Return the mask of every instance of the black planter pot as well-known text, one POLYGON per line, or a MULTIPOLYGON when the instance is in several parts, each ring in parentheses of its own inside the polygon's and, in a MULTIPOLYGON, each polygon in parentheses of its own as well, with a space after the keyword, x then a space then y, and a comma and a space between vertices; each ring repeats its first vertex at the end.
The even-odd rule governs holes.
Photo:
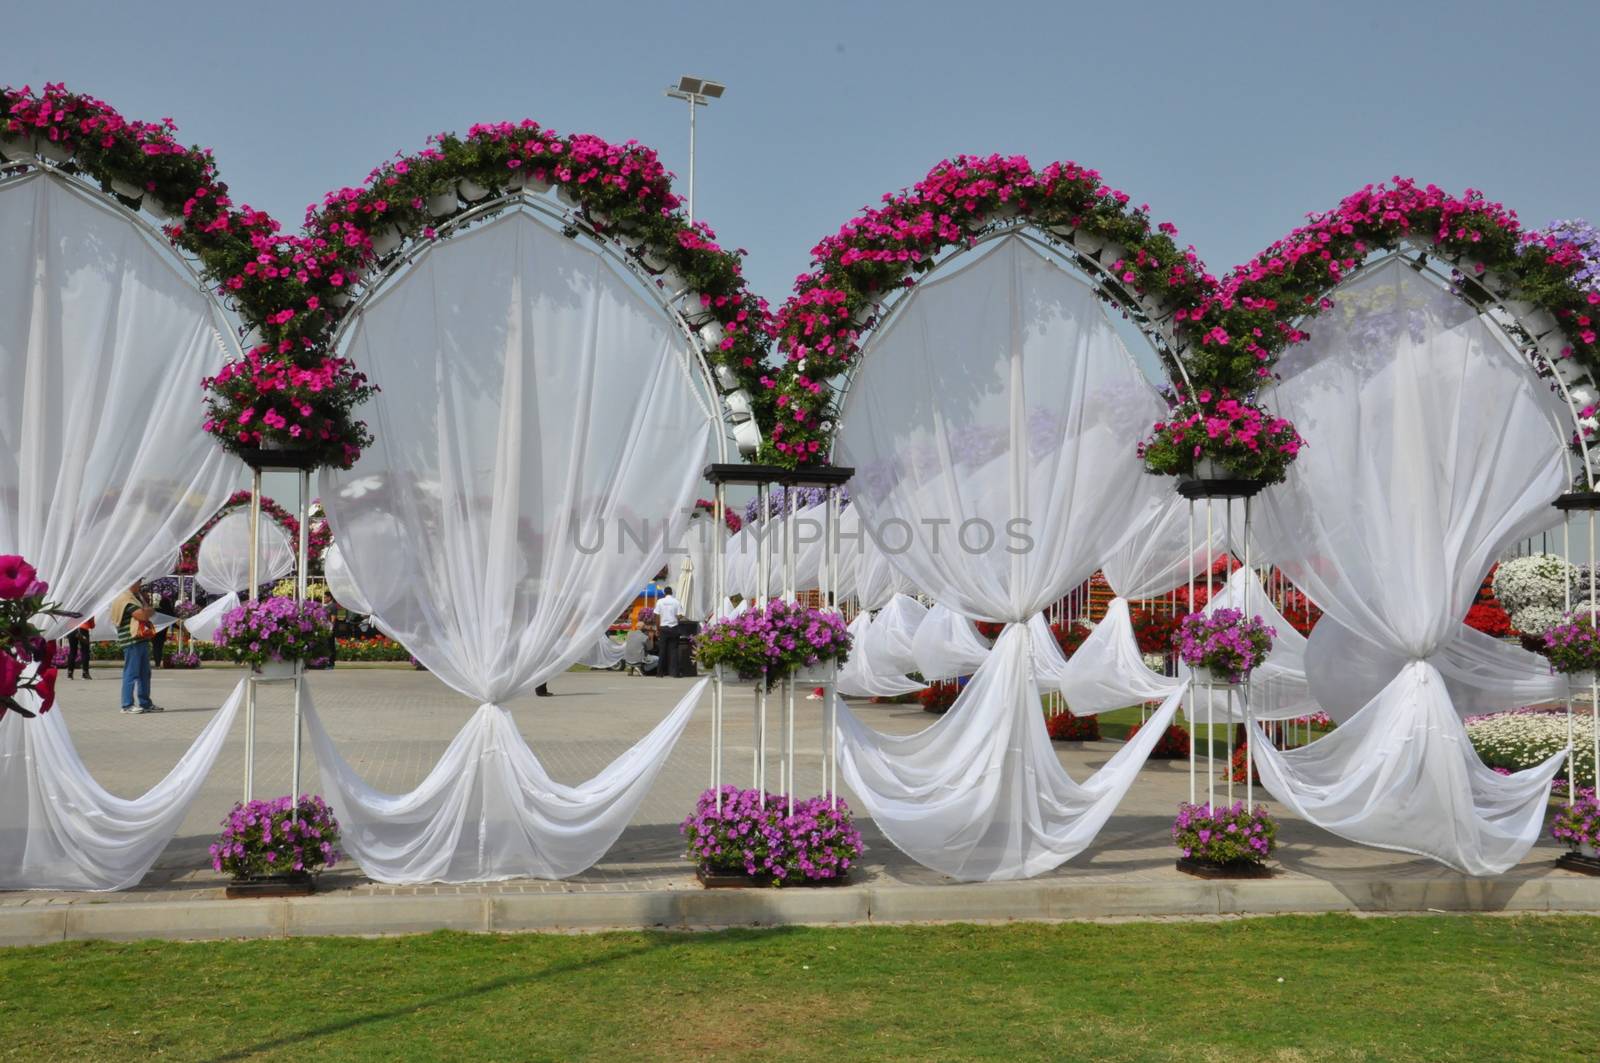
POLYGON ((1576 851, 1568 851, 1556 860, 1556 867, 1563 869, 1589 875, 1600 875, 1600 858, 1586 856, 1576 851))
POLYGON ((226 897, 231 899, 294 896, 307 896, 315 891, 315 879, 309 872, 300 871, 276 875, 242 877, 231 879, 226 888, 226 897))
POLYGON ((247 465, 256 470, 280 469, 301 470, 317 468, 319 461, 314 451, 307 449, 238 448, 234 451, 247 465))
POLYGON ((1273 871, 1264 864, 1251 861, 1238 861, 1227 863, 1222 863, 1179 856, 1176 861, 1176 870, 1204 879, 1262 879, 1272 877, 1273 871))
MULTIPOLYGON (((776 880, 770 875, 750 875, 740 871, 709 869, 703 866, 696 866, 696 877, 706 889, 739 888, 771 888, 776 880)), ((849 877, 848 873, 837 878, 812 880, 802 879, 785 880, 783 888, 824 888, 848 884, 849 877)))

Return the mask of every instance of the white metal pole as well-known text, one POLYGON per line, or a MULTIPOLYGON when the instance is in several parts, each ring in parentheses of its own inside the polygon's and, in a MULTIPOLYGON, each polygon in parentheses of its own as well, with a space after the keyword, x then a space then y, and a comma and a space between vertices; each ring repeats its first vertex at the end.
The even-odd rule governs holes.
MULTIPOLYGON (((1206 687, 1207 785, 1208 805, 1214 809, 1214 787, 1215 777, 1213 741, 1214 737, 1213 704, 1215 683, 1208 681, 1206 687)), ((1207 593, 1206 611, 1211 610, 1214 594, 1212 576, 1214 565, 1214 524, 1213 501, 1207 496, 1206 501, 1206 562, 1205 577, 1207 593)))
MULTIPOLYGON (((296 603, 303 605, 308 595, 309 577, 310 471, 301 469, 298 479, 298 514, 299 526, 297 547, 296 603)), ((293 718, 291 821, 298 820, 298 804, 302 757, 302 734, 303 690, 305 683, 305 659, 295 662, 293 718)))
MULTIPOLYGON (((1244 691, 1244 710, 1246 730, 1246 800, 1247 812, 1253 812, 1253 759, 1256 734, 1253 724, 1251 690, 1251 678, 1247 676, 1244 691)), ((1256 577, 1252 565, 1250 534, 1251 512, 1251 499, 1247 496, 1243 501, 1244 568, 1247 576, 1246 587, 1246 617, 1252 616, 1250 605, 1256 592, 1256 577)))
POLYGON ((688 97, 690 124, 689 168, 688 183, 688 219, 692 226, 694 220, 696 143, 696 116, 697 102, 695 95, 691 93, 688 97))
MULTIPOLYGON (((1185 714, 1191 733, 1189 760, 1189 804, 1194 805, 1197 797, 1196 774, 1196 747, 1198 740, 1198 728, 1194 719, 1195 693, 1194 672, 1191 667, 1187 690, 1188 706, 1185 714)), ((1192 499, 1188 503, 1188 551, 1187 562, 1188 588, 1187 615, 1192 614, 1194 610, 1195 584, 1194 503, 1192 499)))
MULTIPOLYGON (((254 602, 258 600, 259 564, 259 525, 261 513, 261 483, 262 475, 260 469, 252 467, 252 479, 250 512, 250 554, 248 564, 248 600, 254 602)), ((253 779, 255 736, 256 684, 253 672, 246 677, 244 799, 247 803, 253 799, 253 779)))

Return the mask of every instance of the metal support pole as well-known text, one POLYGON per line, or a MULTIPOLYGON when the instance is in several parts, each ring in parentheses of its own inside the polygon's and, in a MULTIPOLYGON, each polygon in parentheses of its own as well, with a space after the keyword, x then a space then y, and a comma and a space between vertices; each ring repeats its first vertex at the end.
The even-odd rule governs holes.
MULTIPOLYGON (((262 474, 259 468, 252 468, 250 515, 250 554, 248 562, 248 600, 254 602, 258 600, 259 566, 259 526, 261 514, 261 484, 262 474)), ((255 741, 256 682, 252 675, 246 677, 245 714, 245 750, 244 799, 247 803, 253 799, 253 785, 255 741)))
POLYGON ((693 225, 695 213, 695 172, 696 150, 696 113, 697 103, 695 98, 691 95, 688 100, 690 124, 688 191, 687 204, 687 215, 689 223, 693 225))
MULTIPOLYGON (((310 471, 301 469, 298 479, 298 515, 299 525, 297 547, 296 602, 303 605, 308 596, 309 574, 310 471)), ((302 719, 306 661, 302 658, 295 663, 293 717, 291 821, 297 821, 302 759, 303 726, 302 719)))
MULTIPOLYGON (((1214 807, 1214 788, 1215 777, 1213 741, 1214 737, 1213 705, 1214 701, 1214 683, 1207 682, 1206 717, 1207 751, 1206 757, 1208 806, 1214 807)), ((1206 564, 1205 575, 1207 594, 1206 611, 1211 609, 1214 594, 1212 575, 1214 564, 1214 517, 1212 500, 1208 497, 1206 501, 1206 564)))
MULTIPOLYGON (((1246 812, 1253 812, 1253 762, 1256 733, 1253 723, 1251 689, 1251 678, 1247 675, 1244 690, 1244 711, 1246 730, 1246 812)), ((1251 499, 1247 496, 1243 502, 1244 567, 1248 578, 1246 584, 1246 616, 1254 615, 1250 607, 1256 592, 1256 575, 1252 567, 1250 532, 1251 514, 1251 499)))
MULTIPOLYGON (((1191 668, 1187 691, 1188 705, 1185 715, 1191 731, 1191 738, 1189 758, 1189 804, 1194 805, 1197 797, 1196 774, 1196 748, 1198 740, 1198 728, 1193 717, 1195 698, 1194 672, 1191 668)), ((1188 615, 1194 612, 1195 582, 1194 504, 1191 499, 1188 503, 1188 540, 1187 577, 1188 599, 1186 605, 1188 615)))
MULTIPOLYGON (((726 600, 726 548, 725 537, 726 485, 719 480, 714 489, 714 526, 711 531, 713 542, 713 601, 712 618, 723 616, 726 600)), ((721 794, 723 746, 724 700, 725 692, 722 669, 718 668, 714 671, 713 686, 712 758, 711 784, 715 795, 714 799, 716 811, 721 812, 721 794)))

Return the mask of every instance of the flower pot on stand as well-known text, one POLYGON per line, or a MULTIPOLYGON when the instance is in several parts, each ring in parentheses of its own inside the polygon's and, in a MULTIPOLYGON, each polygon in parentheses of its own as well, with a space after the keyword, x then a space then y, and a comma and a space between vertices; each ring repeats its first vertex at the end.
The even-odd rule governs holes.
POLYGON ((475 203, 487 197, 489 193, 488 187, 470 178, 464 178, 457 182, 457 191, 461 199, 468 203, 475 203))
POLYGON ((1176 870, 1204 879, 1255 879, 1272 877, 1272 870, 1263 863, 1243 860, 1224 863, 1179 856, 1176 861, 1176 870))
POLYGON ((145 189, 141 186, 122 179, 114 178, 109 181, 110 190, 117 195, 136 204, 140 202, 145 194, 145 189))
POLYGON ((1232 673, 1220 671, 1205 667, 1194 667, 1192 671, 1194 681, 1196 685, 1203 687, 1223 688, 1236 687, 1242 684, 1243 680, 1233 678, 1232 673))
POLYGON ((35 158, 35 153, 32 138, 26 135, 18 134, 5 134, 0 136, 0 157, 16 161, 26 161, 35 158))
POLYGON ((259 678, 269 680, 291 679, 295 677, 297 661, 291 660, 284 661, 272 661, 264 662, 255 669, 255 673, 259 678))
POLYGON ((401 245, 403 238, 399 230, 391 225, 372 231, 371 237, 374 254, 380 258, 386 258, 398 250, 401 245))
POLYGON ((793 674, 793 678, 796 684, 814 686, 829 684, 835 682, 837 678, 837 661, 821 661, 813 665, 804 665, 796 669, 793 674))
POLYGON ((1568 677, 1570 689, 1576 694, 1588 694, 1593 688, 1596 681, 1596 674, 1593 670, 1568 673, 1568 677))

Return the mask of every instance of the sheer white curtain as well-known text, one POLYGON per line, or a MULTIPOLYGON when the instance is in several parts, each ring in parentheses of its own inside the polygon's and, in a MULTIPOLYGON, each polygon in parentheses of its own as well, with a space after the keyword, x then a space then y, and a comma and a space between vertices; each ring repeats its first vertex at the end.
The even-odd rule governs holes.
POLYGON ((342 546, 334 542, 325 551, 323 557, 323 574, 330 593, 339 604, 349 611, 364 615, 370 615, 371 607, 355 582, 348 565, 344 559, 342 546))
MULTIPOLYGON (((1464 625, 1429 660, 1440 671, 1458 715, 1465 716, 1563 700, 1567 690, 1566 677, 1552 673, 1547 660, 1516 645, 1490 636, 1464 625)), ((1323 617, 1311 634, 1311 665, 1306 676, 1310 693, 1336 722, 1344 722, 1370 701, 1405 664, 1407 657, 1360 636, 1331 618, 1323 617)))
POLYGON ((378 441, 350 472, 323 471, 321 493, 346 563, 381 624, 447 685, 483 703, 430 775, 409 795, 383 795, 364 786, 334 748, 315 713, 308 716, 326 789, 344 827, 343 845, 372 878, 388 882, 485 880, 520 876, 567 877, 593 864, 622 832, 704 690, 703 681, 648 736, 594 780, 571 788, 549 778, 502 706, 588 652, 656 565, 692 500, 713 422, 683 358, 684 337, 597 254, 517 211, 430 250, 405 276, 362 309, 350 337, 351 354, 383 390, 369 408, 378 441), (660 514, 678 514, 662 531, 660 514))
POLYGON ((950 679, 974 673, 991 652, 990 643, 979 634, 975 622, 938 603, 931 608, 913 636, 912 653, 917 672, 929 681, 950 679))
MULTIPOLYGON (((1362 843, 1426 855, 1470 874, 1496 874, 1515 864, 1536 840, 1560 753, 1536 768, 1503 778, 1484 767, 1468 740, 1435 657, 1455 635, 1482 579, 1500 550, 1548 521, 1548 506, 1567 483, 1559 408, 1543 383, 1461 302, 1437 289, 1398 262, 1390 262, 1343 286, 1336 311, 1317 321, 1310 341, 1284 359, 1276 401, 1309 441, 1286 482, 1262 495, 1262 540, 1288 575, 1330 619, 1361 637, 1341 645, 1339 667, 1355 670, 1372 651, 1404 662, 1365 706, 1331 734, 1303 748, 1279 752, 1255 741, 1264 786, 1296 813, 1340 835, 1362 843)), ((1316 675, 1321 639, 1308 645, 1308 671, 1316 675)))
POLYGON ((876 641, 870 636, 874 617, 863 609, 848 626, 852 641, 851 651, 837 678, 837 689, 841 695, 853 697, 892 697, 920 690, 924 684, 909 678, 899 661, 880 662, 876 641))
MULTIPOLYGON (((42 174, 0 184, 0 405, 0 553, 23 554, 51 585, 51 597, 68 609, 95 616, 134 580, 158 569, 225 499, 239 468, 201 430, 198 381, 239 351, 215 301, 117 210, 60 178, 42 174)), ((76 754, 67 729, 75 692, 67 688, 52 713, 31 721, 10 713, 0 721, 0 888, 117 889, 136 884, 180 825, 232 719, 236 698, 228 701, 166 780, 139 799, 123 800, 98 787, 76 754)), ((80 621, 63 617, 48 633, 59 639, 80 621)))
POLYGON ((1014 236, 916 290, 869 346, 842 411, 837 459, 859 470, 851 492, 864 522, 909 528, 911 545, 893 561, 915 584, 958 613, 1009 623, 949 713, 920 734, 902 737, 880 735, 844 711, 840 720, 840 765, 847 781, 889 839, 919 862, 960 879, 1020 878, 1054 867, 1086 847, 1111 813, 1177 706, 1175 697, 1158 712, 1155 722, 1083 785, 1062 769, 1047 735, 1033 664, 1031 618, 1081 581, 1161 504, 1171 484, 1142 474, 1133 446, 1163 410, 1088 287, 1014 236))
MULTIPOLYGON (((194 637, 209 641, 225 615, 240 604, 240 592, 248 589, 250 554, 250 515, 247 508, 235 510, 223 516, 206 534, 199 547, 196 581, 207 592, 221 596, 189 619, 185 625, 194 637)), ((261 519, 257 545, 258 577, 261 583, 273 582, 293 570, 295 563, 295 547, 282 527, 265 513, 261 519)))

